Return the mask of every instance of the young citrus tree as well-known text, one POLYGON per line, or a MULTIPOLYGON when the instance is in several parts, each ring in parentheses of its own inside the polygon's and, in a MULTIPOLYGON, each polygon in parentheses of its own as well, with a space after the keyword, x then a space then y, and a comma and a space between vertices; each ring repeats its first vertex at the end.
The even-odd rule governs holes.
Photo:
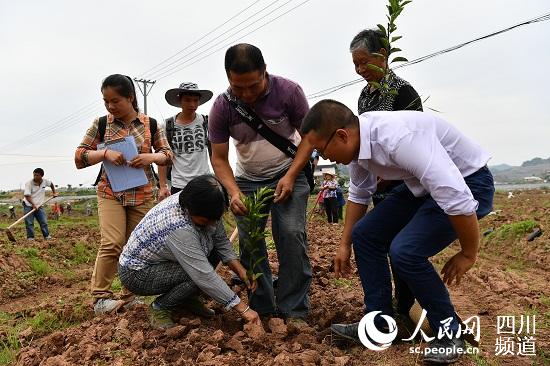
POLYGON ((257 255, 260 250, 260 242, 265 239, 268 234, 262 227, 262 225, 268 215, 265 209, 267 205, 273 198, 274 194, 274 190, 263 186, 250 196, 246 196, 242 198, 243 203, 247 209, 248 213, 243 219, 243 224, 246 234, 246 238, 242 244, 243 249, 249 254, 249 262, 247 268, 247 278, 253 280, 259 278, 264 273, 256 272, 257 266, 261 264, 266 258, 262 256, 257 259, 257 255))

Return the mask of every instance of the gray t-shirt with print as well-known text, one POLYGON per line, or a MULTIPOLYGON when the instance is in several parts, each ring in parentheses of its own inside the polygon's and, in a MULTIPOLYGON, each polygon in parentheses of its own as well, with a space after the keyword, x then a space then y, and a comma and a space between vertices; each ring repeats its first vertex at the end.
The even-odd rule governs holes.
MULTIPOLYGON (((174 132, 171 143, 174 156, 172 163, 171 181, 173 187, 182 189, 186 186, 188 182, 197 176, 210 173, 209 158, 207 142, 207 136, 203 125, 204 121, 203 116, 197 113, 195 119, 190 123, 185 125, 174 122, 174 132)), ((177 116, 173 116, 175 121, 177 116)))

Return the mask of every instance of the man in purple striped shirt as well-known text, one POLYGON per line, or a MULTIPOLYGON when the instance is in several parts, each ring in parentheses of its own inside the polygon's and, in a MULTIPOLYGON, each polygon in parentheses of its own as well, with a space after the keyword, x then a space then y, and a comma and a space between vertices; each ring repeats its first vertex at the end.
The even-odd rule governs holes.
MULTIPOLYGON (((212 165, 216 175, 224 185, 231 196, 230 207, 237 219, 240 243, 244 242, 246 233, 242 225, 242 217, 247 213, 241 199, 243 195, 251 195, 263 186, 275 189, 275 199, 269 206, 272 216, 272 232, 279 260, 278 286, 276 296, 273 288, 271 271, 267 260, 261 261, 259 268, 263 274, 258 280, 258 288, 251 299, 250 306, 261 315, 277 313, 286 318, 305 318, 309 310, 308 292, 311 281, 311 268, 307 252, 306 221, 306 210, 309 186, 302 170, 312 151, 309 146, 301 142, 299 131, 303 119, 309 109, 303 90, 297 83, 279 76, 268 74, 262 53, 257 47, 247 44, 239 44, 228 48, 225 57, 225 67, 230 86, 227 91, 229 95, 252 108, 268 128, 299 147, 294 160, 288 157, 247 124, 238 114, 221 93, 216 99, 209 114, 209 133, 212 149, 212 165), (234 173, 228 162, 229 137, 234 139, 237 155, 237 164, 234 173)), ((251 254, 241 244, 240 251, 242 264, 250 263, 251 254)), ((255 258, 267 257, 266 242, 262 240, 255 258)))

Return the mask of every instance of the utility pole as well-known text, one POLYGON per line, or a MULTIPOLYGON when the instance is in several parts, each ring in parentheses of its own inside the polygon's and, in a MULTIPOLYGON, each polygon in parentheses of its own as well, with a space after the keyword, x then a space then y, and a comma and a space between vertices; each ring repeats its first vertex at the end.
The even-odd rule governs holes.
POLYGON ((144 114, 147 114, 147 96, 156 82, 156 80, 153 81, 144 79, 140 79, 134 78, 134 80, 138 85, 138 87, 142 94, 144 98, 144 114), (148 91, 147 86, 149 83, 151 86, 148 91), (143 85, 143 89, 140 84, 141 82, 143 85))

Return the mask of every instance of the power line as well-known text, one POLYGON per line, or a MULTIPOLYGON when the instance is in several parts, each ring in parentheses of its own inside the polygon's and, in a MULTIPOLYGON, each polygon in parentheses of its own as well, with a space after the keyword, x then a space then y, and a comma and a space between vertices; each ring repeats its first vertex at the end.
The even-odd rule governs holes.
POLYGON ((171 56, 163 60, 159 63, 155 65, 139 75, 140 77, 150 72, 159 66, 175 57, 208 36, 232 20, 237 17, 256 4, 262 0, 257 0, 250 5, 239 11, 231 17, 195 41, 191 43, 171 56))
MULTIPOLYGON (((466 42, 435 52, 401 64, 393 68, 393 70, 404 67, 410 66, 440 55, 457 50, 458 49, 474 43, 512 30, 519 27, 544 21, 550 20, 550 12, 527 21, 522 22, 498 31, 493 32, 466 42)), ((341 89, 364 81, 363 77, 353 80, 307 95, 308 100, 322 97, 335 92, 341 89)))
MULTIPOLYGON (((233 39, 229 42, 200 58, 191 63, 184 65, 186 63, 199 55, 196 55, 181 65, 183 66, 167 74, 161 75, 158 79, 162 79, 172 75, 188 67, 189 67, 223 49, 237 41, 253 33, 271 23, 294 10, 312 0, 305 0, 299 4, 263 24, 249 32, 245 34, 233 39)), ((278 8, 276 10, 292 1, 290 0, 278 8)), ((199 54, 200 55, 209 50, 205 50, 199 54)), ((232 34, 235 35, 241 32, 239 31, 232 34)), ((231 37, 228 37, 224 39, 225 41, 231 37)), ((224 41, 222 41, 215 45, 219 44, 224 41)), ((250 24, 254 24, 255 22, 250 24)))
POLYGON ((56 121, 39 130, 35 131, 16 140, 2 146, 0 148, 1 151, 8 150, 15 148, 20 147, 21 143, 29 142, 29 140, 34 140, 38 138, 42 138, 50 132, 60 130, 71 124, 75 118, 77 118, 85 114, 94 109, 97 109, 98 100, 96 100, 90 103, 89 103, 63 118, 56 121))
MULTIPOLYGON (((92 111, 88 108, 99 102, 95 101, 88 104, 76 111, 60 120, 53 123, 38 131, 36 131, 17 140, 0 147, 0 151, 4 149, 16 149, 18 150, 36 143, 38 138, 42 140, 56 134, 57 132, 77 123, 82 121, 85 117, 82 113, 88 109, 87 113, 89 115, 91 112, 94 116, 101 108, 95 106, 92 111)), ((233 19, 259 2, 261 0, 258 0, 253 3, 227 20, 219 26, 215 28, 204 36, 188 46, 187 48, 198 42, 233 19)), ((245 21, 256 15, 275 3, 280 0, 276 0, 252 15, 248 17, 245 21)), ((150 69, 151 70, 182 52, 182 50, 150 69)), ((241 24, 244 22, 240 22, 237 26, 241 24)), ((235 26, 229 29, 234 29, 236 26, 235 26)), ((260 28, 259 26, 256 30, 260 28)))
MULTIPOLYGON (((149 78, 157 78, 156 75, 160 75, 166 72, 167 67, 170 70, 177 66, 180 61, 188 57, 197 51, 201 49, 229 32, 262 12, 272 6, 280 0, 274 0, 266 6, 257 11, 243 20, 215 37, 197 48, 188 52, 175 60, 165 65, 159 69, 154 72, 152 77, 150 76, 149 78), (175 63, 177 65, 172 67, 175 63)), ((197 41, 192 44, 195 44, 199 41, 197 41)), ((202 40, 205 37, 201 37, 202 40)))
POLYGON ((44 140, 56 134, 60 131, 77 124, 82 122, 90 118, 96 117, 98 113, 101 109, 98 105, 96 107, 82 114, 73 117, 69 120, 51 127, 51 128, 43 132, 39 133, 33 133, 24 137, 17 141, 4 146, 7 150, 20 150, 36 143, 44 140))

